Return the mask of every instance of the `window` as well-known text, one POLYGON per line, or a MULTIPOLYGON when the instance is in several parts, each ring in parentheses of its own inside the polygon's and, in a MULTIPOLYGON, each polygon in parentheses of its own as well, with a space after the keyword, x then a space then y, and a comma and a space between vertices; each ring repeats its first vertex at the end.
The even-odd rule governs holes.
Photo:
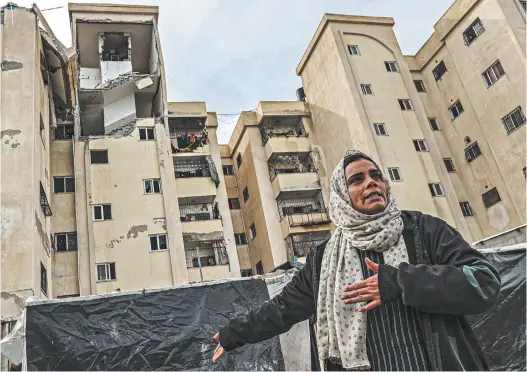
POLYGON ((242 208, 240 206, 240 202, 238 198, 229 198, 228 200, 229 208, 230 210, 234 210, 242 208))
POLYGON ((504 75, 505 75, 505 72, 499 60, 498 61, 494 63, 491 67, 484 71, 482 75, 487 87, 489 87, 492 85, 504 75))
POLYGON ((57 193, 70 193, 75 192, 75 178, 73 177, 54 177, 54 192, 57 193))
POLYGON ((417 152, 424 152, 428 151, 428 148, 425 140, 413 140, 414 146, 417 152))
POLYGON ((155 138, 154 132, 154 128, 139 128, 139 139, 142 140, 154 140, 155 138))
POLYGON ((456 119, 459 116, 464 112, 464 109, 460 101, 458 100, 457 102, 452 105, 449 109, 450 115, 452 120, 456 119))
POLYGON ((426 92, 425 85, 424 87, 424 82, 421 80, 414 80, 414 84, 418 92, 426 92))
POLYGON ((74 133, 74 128, 73 124, 63 124, 61 125, 57 125, 57 126, 54 130, 54 139, 57 140, 71 139, 73 137, 74 133))
POLYGON ((59 233, 55 234, 55 248, 57 252, 72 251, 77 251, 77 232, 71 232, 69 233, 59 233))
POLYGON ((242 158, 241 153, 238 153, 236 160, 237 164, 237 166, 239 169, 242 164, 242 158))
POLYGON ((524 167, 523 170, 524 175, 526 182, 527 180, 527 167, 524 167))
POLYGON ((150 251, 162 251, 167 250, 167 238, 166 234, 161 234, 163 235, 152 235, 148 238, 150 238, 150 251))
POLYGON ((241 270, 240 271, 241 277, 249 277, 253 276, 253 274, 252 269, 243 269, 241 270))
POLYGON ((381 135, 386 136, 388 135, 385 126, 385 124, 381 123, 376 123, 378 124, 374 124, 375 131, 377 135, 381 135))
POLYGON ((485 31, 485 30, 479 18, 478 18, 463 32, 463 36, 465 43, 467 46, 473 42, 479 35, 485 31))
POLYGON ((444 75, 447 71, 447 69, 445 64, 442 60, 433 70, 433 74, 435 78, 436 81, 440 80, 444 75))
POLYGON ((255 225, 253 222, 250 226, 250 230, 251 240, 253 240, 256 236, 256 230, 255 225))
POLYGON ((443 191, 440 183, 429 183, 429 188, 432 195, 433 196, 435 197, 440 196, 444 196, 444 192, 443 191))
POLYGON ((240 245, 247 244, 246 234, 244 233, 236 233, 234 234, 236 245, 240 245))
POLYGON ((248 202, 247 201, 249 198, 249 194, 248 189, 246 186, 243 191, 243 194, 244 202, 248 202))
POLYGON ((486 208, 488 208, 496 204, 501 201, 501 198, 496 188, 493 188, 482 195, 483 202, 486 208))
POLYGON ((482 154, 478 144, 477 145, 477 142, 469 146, 465 149, 465 157, 468 163, 469 162, 470 163, 471 162, 482 154))
POLYGON ((396 72, 398 71, 397 67, 396 62, 392 61, 385 61, 384 63, 386 68, 388 72, 396 72))
POLYGON ((161 183, 160 179, 145 179, 147 180, 143 180, 144 192, 146 194, 161 193, 161 183))
POLYGON ((42 116, 42 114, 40 114, 40 134, 42 142, 45 146, 45 128, 42 116))
POLYGON ((348 49, 350 54, 353 55, 360 55, 360 51, 358 45, 348 45, 348 49))
POLYGON ((40 184, 40 204, 43 214, 48 217, 52 216, 52 212, 50 207, 46 193, 43 186, 41 182, 39 182, 40 184))
POLYGON ((399 99, 398 101, 401 108, 401 110, 412 110, 413 108, 410 100, 406 99, 399 99))
POLYGON ((101 263, 103 264, 98 264, 96 265, 97 275, 98 281, 104 281, 115 280, 116 276, 115 263, 101 263))
POLYGON ((452 159, 448 158, 444 158, 443 160, 446 168, 448 172, 456 172, 456 170, 453 162, 452 159))
POLYGON ((233 165, 223 165, 223 174, 226 175, 234 175, 234 169, 233 165))
POLYGON ((361 84, 361 86, 362 94, 367 95, 373 95, 373 94, 372 90, 371 85, 367 84, 361 84))
POLYGON ((508 134, 509 134, 526 123, 526 119, 521 107, 519 105, 517 108, 503 118, 502 121, 508 134))
POLYGON ((47 297, 47 291, 48 287, 47 278, 47 271, 45 267, 41 262, 40 268, 41 282, 41 290, 43 294, 47 297))
POLYGON ((464 202, 459 202, 460 207, 462 211, 463 216, 467 217, 469 216, 473 216, 474 214, 469 202, 463 201, 464 202))
POLYGON ((112 205, 107 204, 105 205, 93 205, 93 220, 96 221, 104 220, 108 220, 112 219, 111 206, 112 205))
POLYGON ((428 118, 430 126, 433 132, 434 131, 438 131, 440 130, 437 119, 435 118, 428 118))
POLYGON ((108 151, 106 150, 91 150, 90 153, 91 160, 91 164, 104 164, 108 163, 108 151))
POLYGON ((526 11, 527 13, 527 1, 525 0, 520 0, 519 2, 524 11, 526 11))
POLYGON ((263 275, 264 273, 263 265, 261 259, 256 265, 257 276, 258 275, 263 275))
POLYGON ((402 181, 402 178, 400 173, 399 168, 388 168, 388 172, 391 180, 394 181, 402 181))

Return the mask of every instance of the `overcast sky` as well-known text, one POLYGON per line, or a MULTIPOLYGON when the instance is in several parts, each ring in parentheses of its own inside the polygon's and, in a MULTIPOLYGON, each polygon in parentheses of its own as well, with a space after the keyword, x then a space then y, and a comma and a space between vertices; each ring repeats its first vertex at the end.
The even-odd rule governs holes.
MULTIPOLYGON (((301 86, 301 79, 295 75, 295 69, 324 13, 336 13, 377 16, 389 16, 395 18, 395 32, 404 54, 414 54, 433 32, 433 26, 454 0, 425 1, 421 0, 258 0, 175 0, 167 1, 131 1, 111 1, 112 3, 158 5, 160 9, 159 28, 165 65, 169 101, 206 101, 208 111, 216 111, 219 115, 218 140, 222 143, 227 143, 238 116, 222 115, 254 109, 259 101, 282 100, 296 100, 296 89, 301 86)), ((63 6, 59 9, 44 11, 44 15, 57 37, 67 46, 71 46, 71 35, 66 1, 54 0, 36 0, 40 10, 63 6)), ((30 7, 33 1, 15 1, 18 5, 30 7)))

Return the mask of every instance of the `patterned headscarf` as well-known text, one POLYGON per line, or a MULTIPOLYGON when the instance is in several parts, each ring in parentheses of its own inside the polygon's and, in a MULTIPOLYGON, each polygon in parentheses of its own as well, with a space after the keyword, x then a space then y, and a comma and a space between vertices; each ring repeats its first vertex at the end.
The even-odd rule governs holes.
POLYGON ((348 369, 370 369, 370 363, 367 356, 366 347, 367 312, 356 312, 365 304, 346 304, 340 299, 345 286, 364 280, 361 267, 360 257, 356 249, 382 252, 386 264, 398 267, 399 263, 408 260, 408 253, 402 236, 403 222, 399 210, 390 194, 387 181, 387 206, 382 212, 372 215, 363 214, 354 209, 348 191, 345 175, 345 167, 351 158, 364 158, 375 164, 368 156, 356 150, 349 150, 331 175, 330 217, 336 229, 326 247, 322 262, 317 311, 317 342, 321 360, 328 359, 348 369))

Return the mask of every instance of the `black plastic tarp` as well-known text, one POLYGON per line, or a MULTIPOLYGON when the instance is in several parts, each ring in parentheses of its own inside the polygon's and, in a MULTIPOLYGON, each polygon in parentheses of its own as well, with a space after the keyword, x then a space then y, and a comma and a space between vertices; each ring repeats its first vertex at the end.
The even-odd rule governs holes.
POLYGON ((269 300, 269 293, 264 280, 240 280, 209 285, 184 287, 152 292, 114 295, 67 301, 48 301, 27 307, 26 332, 27 370, 285 370, 279 336, 255 345, 247 345, 227 354, 217 365, 212 364, 212 355, 217 344, 212 337, 230 318, 239 316, 269 300))
POLYGON ((489 312, 475 316, 470 316, 469 319, 484 351, 485 356, 491 370, 526 370, 526 337, 525 333, 526 325, 526 253, 525 249, 496 252, 484 253, 486 257, 500 273, 502 286, 498 302, 489 312))

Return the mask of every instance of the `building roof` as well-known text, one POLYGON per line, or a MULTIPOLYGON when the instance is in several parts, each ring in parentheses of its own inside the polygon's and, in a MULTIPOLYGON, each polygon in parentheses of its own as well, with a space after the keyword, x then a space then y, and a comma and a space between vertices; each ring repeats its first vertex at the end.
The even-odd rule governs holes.
POLYGON ((143 14, 151 15, 155 16, 156 22, 158 21, 159 7, 157 6, 136 5, 118 4, 92 3, 69 3, 68 8, 71 22, 72 16, 71 18, 72 13, 79 12, 87 13, 124 14, 143 14))

